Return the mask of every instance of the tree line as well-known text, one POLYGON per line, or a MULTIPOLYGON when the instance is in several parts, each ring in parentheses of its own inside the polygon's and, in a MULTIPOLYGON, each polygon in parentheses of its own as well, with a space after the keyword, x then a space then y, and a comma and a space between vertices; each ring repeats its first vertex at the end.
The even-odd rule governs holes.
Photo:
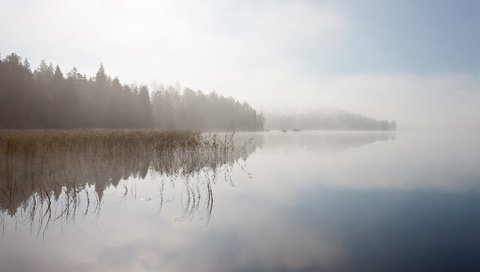
POLYGON ((359 114, 338 110, 333 110, 331 111, 313 111, 300 113, 278 114, 266 114, 267 121, 265 126, 270 129, 295 129, 318 130, 396 130, 397 126, 396 121, 383 120, 379 120, 359 114))
POLYGON ((37 69, 32 70, 28 61, 13 53, 0 60, 0 128, 152 128, 174 130, 263 130, 264 116, 258 113, 246 102, 242 103, 233 98, 227 98, 215 93, 206 94, 201 91, 196 92, 188 88, 182 91, 177 87, 159 87, 151 91, 144 85, 139 86, 122 84, 119 79, 108 76, 101 64, 94 78, 87 78, 86 74, 81 74, 75 67, 65 75, 58 66, 54 66, 43 61, 37 69))

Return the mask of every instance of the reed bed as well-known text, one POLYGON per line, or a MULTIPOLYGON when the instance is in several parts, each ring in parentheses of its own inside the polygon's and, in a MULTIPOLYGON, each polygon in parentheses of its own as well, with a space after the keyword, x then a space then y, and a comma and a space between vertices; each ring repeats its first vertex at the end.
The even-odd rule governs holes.
MULTIPOLYGON (((0 211, 12 216, 18 213, 18 208, 24 214, 28 215, 31 222, 36 217, 40 225, 58 218, 67 218, 75 215, 80 202, 79 194, 88 203, 86 211, 99 211, 103 192, 109 185, 118 186, 120 181, 132 177, 144 178, 150 170, 170 178, 173 182, 177 178, 184 180, 194 180, 193 177, 206 169, 214 171, 223 166, 231 166, 239 160, 247 157, 246 143, 239 145, 234 144, 233 134, 216 135, 218 134, 203 135, 197 132, 177 131, 88 129, 90 130, 0 130, 0 211), (52 205, 60 203, 62 207, 56 208, 60 212, 52 212, 52 205)), ((205 189, 207 202, 205 209, 211 212, 213 200, 211 179, 204 179, 201 183, 192 184, 188 183, 184 184, 187 192, 186 213, 191 214, 200 203, 191 200, 198 199, 200 187, 205 189)))

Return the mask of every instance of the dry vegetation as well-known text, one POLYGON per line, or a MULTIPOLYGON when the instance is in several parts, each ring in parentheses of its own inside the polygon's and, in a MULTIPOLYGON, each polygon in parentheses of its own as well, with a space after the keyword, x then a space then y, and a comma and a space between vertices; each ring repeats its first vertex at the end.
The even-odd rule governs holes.
MULTIPOLYGON (((245 146, 239 147, 233 143, 233 134, 220 136, 215 134, 205 135, 195 132, 140 130, 113 130, 95 129, 93 130, 0 130, 0 211, 14 217, 18 212, 28 216, 31 222, 38 221, 39 229, 45 230, 48 223, 63 218, 74 217, 80 204, 80 196, 87 204, 85 213, 99 211, 103 192, 109 185, 117 186, 121 180, 134 176, 144 178, 150 170, 172 178, 179 177, 185 179, 207 169, 215 171, 218 167, 232 164, 248 155, 245 146), (51 207, 60 203, 62 207, 51 207)), ((211 213, 213 198, 210 180, 206 180, 201 185, 207 195, 205 209, 211 213)), ((197 199, 200 185, 185 184, 188 199, 197 199)), ((188 201, 185 212, 190 215, 199 203, 188 201)))

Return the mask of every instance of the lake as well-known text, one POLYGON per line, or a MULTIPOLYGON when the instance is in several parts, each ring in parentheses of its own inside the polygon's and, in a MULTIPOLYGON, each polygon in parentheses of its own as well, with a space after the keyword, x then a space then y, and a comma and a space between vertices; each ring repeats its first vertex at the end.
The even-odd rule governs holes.
POLYGON ((218 135, 218 139, 231 139, 235 149, 223 153, 191 149, 173 149, 165 153, 149 151, 148 145, 126 149, 116 146, 114 155, 85 146, 67 150, 24 153, 9 156, 1 154, 4 169, 0 170, 0 271, 307 271, 480 271, 480 132, 428 131, 368 132, 273 132, 218 135), (51 156, 42 156, 46 152, 52 152, 51 156))

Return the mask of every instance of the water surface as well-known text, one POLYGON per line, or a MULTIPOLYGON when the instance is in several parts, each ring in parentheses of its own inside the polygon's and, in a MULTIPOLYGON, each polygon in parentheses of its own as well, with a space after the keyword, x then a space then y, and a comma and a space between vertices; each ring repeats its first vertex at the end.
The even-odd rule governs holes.
POLYGON ((234 137, 237 151, 221 155, 195 150, 177 150, 170 153, 153 153, 146 150, 121 150, 113 155, 80 149, 62 158, 48 156, 40 160, 28 157, 3 158, 9 163, 9 170, 1 170, 0 197, 0 271, 478 271, 480 267, 480 159, 480 134, 475 132, 270 132, 266 133, 237 133, 234 137))

